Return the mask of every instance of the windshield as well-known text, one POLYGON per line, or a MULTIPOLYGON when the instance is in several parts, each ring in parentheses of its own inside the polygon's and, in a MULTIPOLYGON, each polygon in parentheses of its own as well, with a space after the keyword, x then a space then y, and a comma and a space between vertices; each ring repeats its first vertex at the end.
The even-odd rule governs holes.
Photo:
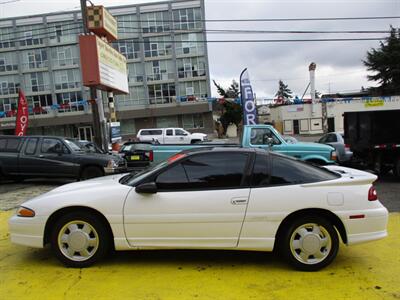
POLYGON ((65 139, 65 141, 69 147, 70 147, 72 151, 77 152, 81 152, 83 151, 80 146, 78 142, 74 140, 70 139, 65 139))
POLYGON ((164 166, 168 165, 168 161, 164 161, 144 170, 138 173, 131 173, 121 178, 119 182, 122 184, 132 186, 136 185, 139 181, 163 168, 164 166))

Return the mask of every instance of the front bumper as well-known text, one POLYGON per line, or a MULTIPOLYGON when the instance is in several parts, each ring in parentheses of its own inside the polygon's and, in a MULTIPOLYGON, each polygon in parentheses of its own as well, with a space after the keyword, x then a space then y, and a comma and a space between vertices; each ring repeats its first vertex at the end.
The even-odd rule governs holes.
POLYGON ((15 215, 9 219, 9 229, 11 242, 17 244, 31 247, 40 248, 44 248, 44 231, 47 218, 41 217, 36 216, 31 218, 25 217, 19 217, 15 215))

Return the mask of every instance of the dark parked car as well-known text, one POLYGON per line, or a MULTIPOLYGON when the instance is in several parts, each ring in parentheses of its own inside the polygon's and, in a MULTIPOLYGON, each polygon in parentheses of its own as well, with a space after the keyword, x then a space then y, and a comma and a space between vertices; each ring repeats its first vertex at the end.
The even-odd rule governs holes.
POLYGON ((119 155, 125 159, 127 163, 128 170, 137 170, 142 169, 148 167, 153 160, 153 152, 151 149, 151 143, 141 142, 125 142, 121 147, 119 151, 119 155))
POLYGON ((88 153, 82 150, 77 140, 62 137, 42 136, 28 136, 24 137, 10 136, 0 136, 0 176, 6 179, 19 180, 27 178, 48 177, 64 177, 80 179, 88 179, 109 174, 127 172, 126 161, 118 156, 111 156, 108 154, 92 153, 88 153))

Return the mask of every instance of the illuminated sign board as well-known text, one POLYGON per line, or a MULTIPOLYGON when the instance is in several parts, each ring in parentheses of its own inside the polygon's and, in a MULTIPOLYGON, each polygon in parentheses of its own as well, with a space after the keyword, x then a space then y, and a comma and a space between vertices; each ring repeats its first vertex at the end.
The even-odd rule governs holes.
POLYGON ((87 8, 87 15, 88 29, 97 35, 101 36, 105 36, 109 42, 111 42, 117 39, 117 20, 102 6, 92 6, 87 8))
POLYGON ((79 38, 81 63, 82 77, 84 86, 95 87, 102 90, 111 91, 117 94, 129 94, 128 82, 126 58, 120 53, 98 37, 94 35, 81 35, 79 38))

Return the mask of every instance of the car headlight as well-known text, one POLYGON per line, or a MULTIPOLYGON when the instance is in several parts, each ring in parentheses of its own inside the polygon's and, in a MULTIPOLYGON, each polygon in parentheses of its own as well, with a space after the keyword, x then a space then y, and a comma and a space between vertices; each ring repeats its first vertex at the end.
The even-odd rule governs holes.
POLYGON ((114 160, 109 160, 107 166, 107 168, 113 169, 111 168, 116 168, 118 167, 118 163, 114 160))
POLYGON ((16 212, 17 216, 22 217, 33 217, 35 216, 35 212, 33 210, 26 207, 20 206, 17 210, 16 212))

